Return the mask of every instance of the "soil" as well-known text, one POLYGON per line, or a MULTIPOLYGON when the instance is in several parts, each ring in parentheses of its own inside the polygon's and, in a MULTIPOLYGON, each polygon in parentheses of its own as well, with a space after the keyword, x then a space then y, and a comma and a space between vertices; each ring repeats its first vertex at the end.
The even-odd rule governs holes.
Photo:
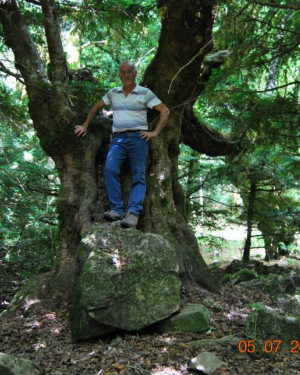
MULTIPOLYGON (((238 345, 218 344, 197 349, 193 349, 188 345, 192 341, 210 338, 220 338, 231 334, 245 340, 243 330, 250 308, 253 303, 261 302, 269 306, 274 306, 272 299, 258 291, 251 291, 237 285, 226 284, 222 289, 220 294, 213 294, 195 284, 191 284, 182 289, 183 303, 202 303, 211 311, 211 328, 208 332, 192 333, 180 333, 160 334, 149 329, 143 332, 135 333, 121 333, 109 337, 81 342, 74 342, 71 335, 67 305, 61 305, 53 310, 49 310, 39 304, 27 314, 20 312, 12 318, 2 318, 0 330, 0 351, 5 353, 32 360, 37 366, 39 375, 140 375, 186 375, 191 374, 187 369, 188 363, 191 359, 204 351, 213 353, 226 364, 213 373, 216 375, 254 374, 282 374, 287 375, 300 374, 300 337, 294 337, 299 345, 293 353, 280 347, 276 353, 241 353, 238 345)), ((217 277, 221 277, 223 271, 219 268, 217 277)), ((244 348, 241 344, 240 349, 244 348)))

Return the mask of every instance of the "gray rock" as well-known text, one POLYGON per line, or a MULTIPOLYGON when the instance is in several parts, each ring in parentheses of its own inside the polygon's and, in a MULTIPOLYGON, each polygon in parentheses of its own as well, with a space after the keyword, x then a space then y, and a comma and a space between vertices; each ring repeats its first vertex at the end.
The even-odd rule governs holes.
POLYGON ((285 346, 290 347, 291 341, 296 340, 300 337, 300 320, 292 316, 288 316, 281 313, 278 309, 274 309, 263 305, 259 305, 252 310, 249 315, 245 325, 245 332, 246 336, 252 339, 256 339, 271 340, 278 339, 282 340, 282 345, 285 346))
POLYGON ((162 333, 172 332, 176 331, 189 332, 198 332, 208 330, 210 327, 210 313, 208 309, 204 306, 199 304, 186 304, 180 312, 165 320, 156 324, 157 329, 162 333))
POLYGON ((72 331, 75 339, 80 340, 103 335, 119 329, 131 331, 137 331, 169 316, 179 309, 181 283, 179 277, 179 272, 175 250, 171 243, 161 236, 147 233, 143 233, 135 229, 123 229, 105 224, 92 227, 83 237, 78 256, 80 263, 80 275, 75 290, 71 312, 72 331))
POLYGON ((9 355, 2 353, 0 353, 0 374, 3 375, 33 375, 37 374, 37 370, 33 362, 29 361, 31 360, 23 359, 19 358, 15 356, 9 355))
POLYGON ((212 353, 207 352, 203 352, 191 360, 188 365, 188 370, 202 374, 210 375, 211 374, 221 367, 226 364, 226 363, 220 360, 217 356, 212 353))

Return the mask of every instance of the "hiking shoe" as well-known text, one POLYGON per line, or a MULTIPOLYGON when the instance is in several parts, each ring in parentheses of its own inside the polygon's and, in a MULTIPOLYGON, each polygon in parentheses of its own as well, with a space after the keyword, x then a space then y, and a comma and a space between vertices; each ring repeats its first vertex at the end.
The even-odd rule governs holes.
POLYGON ((122 218, 122 215, 119 213, 113 210, 109 211, 108 211, 104 213, 103 218, 105 220, 111 222, 119 220, 122 218))
POLYGON ((136 227, 136 224, 137 226, 139 216, 134 214, 131 212, 127 212, 123 218, 120 224, 121 224, 121 227, 125 228, 136 227))

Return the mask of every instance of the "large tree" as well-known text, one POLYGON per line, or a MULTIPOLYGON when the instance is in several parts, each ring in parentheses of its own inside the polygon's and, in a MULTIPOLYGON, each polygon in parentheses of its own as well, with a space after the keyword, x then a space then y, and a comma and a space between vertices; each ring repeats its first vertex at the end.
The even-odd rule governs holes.
MULTIPOLYGON (((71 100, 67 63, 62 44, 57 3, 53 0, 40 0, 51 69, 51 77, 47 72, 20 7, 16 0, 0 0, 0 17, 6 44, 14 52, 16 69, 20 73, 28 94, 29 112, 42 147, 54 161, 61 181, 61 187, 57 206, 60 220, 60 242, 57 265, 51 274, 46 277, 43 286, 39 288, 40 298, 46 296, 68 299, 78 271, 76 255, 83 231, 101 218, 103 212, 107 207, 103 181, 103 169, 109 138, 109 120, 100 117, 96 119, 89 134, 83 139, 74 137, 74 126, 82 122, 82 103, 71 100)), ((179 264, 183 280, 191 279, 211 290, 218 291, 217 283, 201 256, 196 238, 187 221, 185 212, 184 197, 178 178, 178 164, 179 144, 182 140, 198 151, 213 155, 225 155, 236 151, 237 146, 214 131, 199 123, 192 111, 192 104, 203 88, 203 81, 209 77, 210 67, 203 64, 205 55, 212 50, 213 2, 197 0, 163 0, 158 2, 162 25, 158 48, 155 56, 145 73, 143 83, 153 90, 171 110, 170 118, 166 127, 159 137, 151 141, 148 165, 147 182, 148 189, 142 216, 138 227, 141 231, 157 233, 172 239, 176 244, 179 264), (202 73, 202 85, 197 82, 202 73)), ((149 119, 150 125, 156 121, 154 113, 150 113, 149 119)))

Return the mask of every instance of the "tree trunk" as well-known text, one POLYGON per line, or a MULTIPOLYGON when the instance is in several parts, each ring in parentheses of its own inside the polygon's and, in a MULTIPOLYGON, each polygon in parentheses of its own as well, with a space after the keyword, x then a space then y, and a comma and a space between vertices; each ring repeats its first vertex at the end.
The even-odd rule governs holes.
MULTIPOLYGON (((30 114, 42 146, 46 152, 55 162, 61 182, 61 187, 58 202, 58 209, 60 225, 60 245, 57 264, 44 286, 39 289, 39 297, 52 297, 68 300, 77 274, 77 250, 83 231, 101 218, 102 214, 108 205, 103 182, 103 171, 106 153, 109 141, 109 120, 101 118, 95 120, 88 135, 84 138, 75 138, 74 133, 74 125, 82 123, 83 119, 69 99, 66 63, 60 38, 60 32, 56 14, 56 6, 53 0, 41 1, 50 60, 52 81, 48 78, 36 48, 31 38, 16 1, 0 1, 0 18, 3 28, 7 45, 12 49, 15 55, 15 63, 23 77, 28 93, 30 114)), ((153 90, 171 110, 171 115, 168 123, 161 135, 150 142, 147 176, 147 194, 144 206, 144 212, 140 219, 138 228, 143 231, 157 233, 172 239, 177 245, 178 262, 183 280, 191 279, 213 291, 218 291, 218 283, 209 270, 200 253, 196 237, 187 222, 185 210, 184 195, 178 180, 178 164, 179 146, 182 136, 183 113, 187 102, 192 101, 204 56, 212 47, 211 34, 213 21, 212 8, 207 1, 173 0, 166 0, 158 2, 162 12, 162 29, 157 54, 146 71, 143 83, 153 90)), ((223 154, 231 152, 233 147, 228 140, 208 132, 209 146, 205 146, 208 154, 223 154)), ((149 120, 152 125, 155 121, 155 113, 150 113, 149 120)))
POLYGON ((254 205, 256 197, 256 181, 251 181, 250 189, 249 193, 249 197, 247 215, 247 234, 245 243, 244 248, 243 257, 243 261, 247 262, 250 261, 250 253, 251 245, 252 231, 254 215, 254 205))
POLYGON ((146 71, 143 83, 153 90, 167 105, 172 110, 167 126, 158 138, 151 142, 150 151, 148 176, 155 176, 155 178, 148 178, 148 192, 145 204, 145 215, 142 225, 143 230, 148 230, 165 235, 172 235, 178 245, 178 255, 182 273, 185 279, 191 279, 212 290, 217 291, 217 283, 208 269, 200 253, 196 237, 187 222, 183 192, 178 180, 178 167, 179 145, 181 139, 183 115, 186 103, 194 100, 194 96, 197 85, 195 78, 199 76, 205 54, 212 49, 211 36, 213 21, 212 6, 202 1, 175 1, 160 1, 159 6, 163 9, 162 26, 158 49, 155 57, 146 71))

